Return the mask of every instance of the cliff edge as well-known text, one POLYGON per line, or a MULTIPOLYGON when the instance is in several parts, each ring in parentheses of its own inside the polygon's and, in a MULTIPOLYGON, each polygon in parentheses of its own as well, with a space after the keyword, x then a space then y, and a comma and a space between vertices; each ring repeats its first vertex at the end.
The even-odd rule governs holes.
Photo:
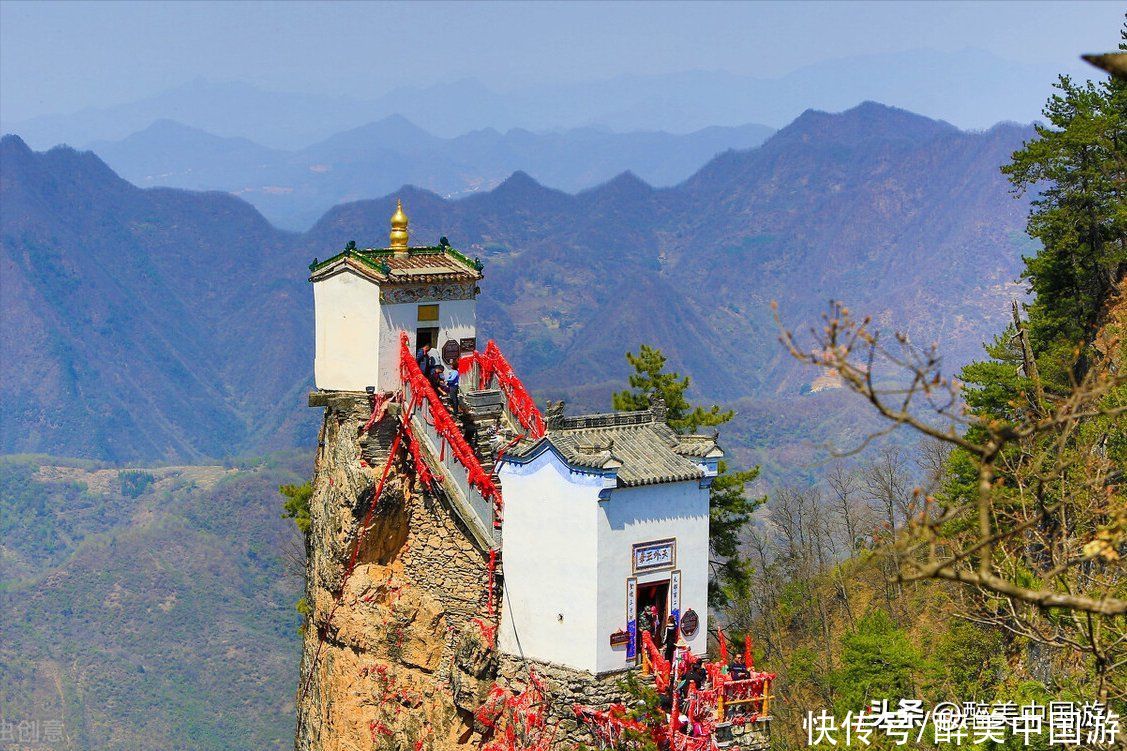
POLYGON ((472 714, 484 701, 498 670, 493 643, 498 612, 492 597, 490 559, 461 528, 439 492, 424 490, 416 479, 410 454, 396 437, 400 422, 395 404, 381 417, 366 394, 327 395, 312 485, 306 595, 308 606, 297 700, 298 722, 296 751, 345 751, 379 749, 454 749, 480 747, 483 739, 472 714))

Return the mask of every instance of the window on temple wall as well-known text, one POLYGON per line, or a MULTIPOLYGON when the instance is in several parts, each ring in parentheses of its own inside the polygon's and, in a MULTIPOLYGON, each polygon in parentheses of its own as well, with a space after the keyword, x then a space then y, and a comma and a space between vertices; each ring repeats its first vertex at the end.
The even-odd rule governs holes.
POLYGON ((439 304, 424 304, 418 306, 418 316, 417 320, 420 322, 437 322, 439 318, 439 304))

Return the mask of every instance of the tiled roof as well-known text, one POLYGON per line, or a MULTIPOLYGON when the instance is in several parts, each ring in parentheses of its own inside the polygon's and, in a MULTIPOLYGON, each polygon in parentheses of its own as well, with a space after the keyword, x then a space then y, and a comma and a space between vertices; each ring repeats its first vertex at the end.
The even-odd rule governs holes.
POLYGON ((675 450, 679 455, 700 458, 709 458, 721 456, 722 452, 717 445, 717 435, 678 435, 679 443, 675 450))
POLYGON ((474 281, 482 279, 480 262, 470 259, 455 249, 447 246, 409 248, 407 255, 397 255, 390 249, 363 249, 349 248, 324 261, 315 260, 310 266, 310 280, 315 281, 336 273, 346 266, 379 283, 420 283, 474 281))
POLYGON ((537 441, 526 441, 513 448, 505 457, 518 461, 533 457, 548 443, 573 467, 616 471, 619 486, 638 486, 703 478, 706 474, 697 461, 704 458, 715 458, 721 455, 714 436, 680 436, 662 421, 657 420, 649 410, 639 412, 609 413, 565 418, 550 426, 545 436, 537 441))

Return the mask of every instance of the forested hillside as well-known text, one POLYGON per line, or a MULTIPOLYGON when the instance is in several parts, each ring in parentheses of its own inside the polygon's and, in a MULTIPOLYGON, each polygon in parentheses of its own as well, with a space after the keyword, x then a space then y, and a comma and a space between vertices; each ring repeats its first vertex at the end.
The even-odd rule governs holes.
MULTIPOLYGON (((142 191, 118 177, 93 155, 60 148, 40 155, 30 151, 18 138, 6 137, 0 144, 0 251, 3 329, 0 445, 5 452, 27 451, 120 460, 146 458, 191 460, 230 455, 250 445, 276 444, 281 423, 300 414, 293 407, 280 416, 276 404, 296 405, 309 363, 300 360, 309 339, 307 301, 300 274, 281 262, 288 239, 242 201, 224 194, 191 193, 162 189, 142 191), (251 437, 267 426, 272 433, 251 437)), ((280 441, 293 446, 293 435, 280 441)))
POLYGON ((301 542, 289 521, 280 518, 276 486, 306 476, 309 462, 305 453, 227 466, 143 467, 121 470, 96 463, 25 457, 0 460, 0 705, 8 722, 62 723, 64 740, 51 747, 67 751, 162 749, 283 749, 293 746, 293 685, 300 651, 294 605, 301 589, 301 542))
MULTIPOLYGON (((835 465, 818 484, 780 486, 770 494, 769 514, 755 529, 746 555, 755 572, 748 594, 731 612, 733 630, 755 634, 763 661, 779 673, 778 748, 806 748, 800 718, 811 707, 829 708, 840 718, 877 700, 1004 704, 1101 701, 1121 716, 1127 709, 1127 588, 1122 561, 1127 552, 1127 502, 1122 485, 1127 459, 1127 257, 1124 182, 1127 82, 1082 86, 1063 78, 1034 140, 1016 152, 1003 171, 1019 191, 1037 190, 1027 228, 1044 246, 1026 260, 1023 276, 1035 295, 989 343, 984 356, 953 374, 935 354, 945 345, 921 346, 906 338, 883 337, 863 312, 832 305, 822 327, 811 336, 784 337, 793 357, 817 369, 830 369, 892 429, 898 427, 919 442, 915 451, 888 447, 835 465)), ((1101 750, 1120 747, 1089 717, 1084 720, 1081 747, 1101 750)), ((1050 748, 1050 738, 1040 733, 1028 745, 1015 733, 989 748, 1050 748)), ((970 722, 962 742, 986 741, 970 722)))

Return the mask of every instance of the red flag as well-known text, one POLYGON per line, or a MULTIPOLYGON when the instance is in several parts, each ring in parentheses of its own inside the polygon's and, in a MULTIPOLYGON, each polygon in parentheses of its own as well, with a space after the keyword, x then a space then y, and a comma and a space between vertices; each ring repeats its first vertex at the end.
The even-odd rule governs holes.
POLYGON ((723 632, 722 628, 718 628, 718 639, 720 656, 722 663, 726 665, 729 661, 726 635, 723 632))
POLYGON ((749 670, 754 670, 754 660, 752 650, 752 640, 750 634, 745 636, 744 657, 745 664, 749 670))

